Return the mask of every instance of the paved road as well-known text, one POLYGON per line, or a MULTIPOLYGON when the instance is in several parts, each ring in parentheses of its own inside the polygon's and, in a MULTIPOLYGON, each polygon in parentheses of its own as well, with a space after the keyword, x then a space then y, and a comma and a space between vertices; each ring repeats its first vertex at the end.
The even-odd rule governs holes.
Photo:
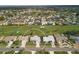
POLYGON ((50 51, 79 51, 79 48, 25 48, 25 50, 32 51, 39 51, 45 49, 43 50, 50 51))
POLYGON ((15 51, 22 50, 24 48, 0 48, 0 51, 9 51, 14 50, 15 51))
POLYGON ((48 50, 53 51, 79 51, 79 48, 46 48, 47 52, 48 50))
POLYGON ((79 48, 31 48, 28 47, 24 48, 0 48, 0 51, 8 51, 15 50, 13 51, 24 50, 22 49, 29 51, 39 51, 45 49, 43 50, 50 51, 79 51, 79 48))

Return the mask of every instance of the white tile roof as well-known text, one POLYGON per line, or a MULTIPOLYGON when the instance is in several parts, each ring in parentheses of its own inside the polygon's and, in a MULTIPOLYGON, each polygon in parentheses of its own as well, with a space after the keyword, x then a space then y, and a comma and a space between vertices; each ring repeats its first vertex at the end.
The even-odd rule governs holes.
POLYGON ((43 41, 48 42, 50 41, 55 42, 55 40, 53 36, 49 36, 47 37, 43 37, 43 41))
POLYGON ((35 41, 41 41, 40 37, 38 36, 34 36, 30 38, 30 40, 35 41))

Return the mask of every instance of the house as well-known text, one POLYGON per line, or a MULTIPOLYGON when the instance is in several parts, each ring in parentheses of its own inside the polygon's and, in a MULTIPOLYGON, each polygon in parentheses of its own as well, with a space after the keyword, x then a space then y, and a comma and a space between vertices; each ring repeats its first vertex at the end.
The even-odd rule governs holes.
POLYGON ((47 44, 49 42, 51 42, 52 47, 55 47, 55 41, 54 36, 50 35, 49 36, 45 37, 47 36, 43 37, 43 41, 47 44))
POLYGON ((29 41, 29 37, 27 36, 20 36, 20 39, 18 40, 21 40, 21 46, 19 46, 24 48, 25 47, 27 42, 29 41))
POLYGON ((16 41, 17 40, 17 36, 7 36, 3 38, 5 39, 3 40, 8 41, 16 41))
POLYGON ((68 38, 64 36, 64 34, 59 35, 61 34, 54 34, 55 37, 57 42, 58 43, 60 47, 68 47, 69 46, 67 42, 68 42, 68 38))
POLYGON ((41 21, 42 25, 46 25, 47 23, 46 19, 43 17, 42 17, 41 21))
POLYGON ((40 47, 41 38, 39 36, 35 35, 36 36, 30 37, 30 41, 32 41, 36 42, 36 47, 40 47))

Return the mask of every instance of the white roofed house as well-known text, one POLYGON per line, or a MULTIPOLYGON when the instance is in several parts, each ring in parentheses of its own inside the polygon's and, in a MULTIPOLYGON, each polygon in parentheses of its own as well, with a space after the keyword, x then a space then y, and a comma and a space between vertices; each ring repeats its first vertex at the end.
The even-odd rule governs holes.
MULTIPOLYGON (((19 36, 18 39, 19 40, 21 41, 21 45, 20 48, 25 48, 26 46, 27 41, 28 43, 29 37, 30 36, 24 36, 26 35, 22 36, 19 36)), ((19 51, 20 50, 16 50, 15 53, 18 53, 19 51)))
POLYGON ((36 18, 34 22, 34 24, 39 25, 41 24, 41 18, 36 18))
POLYGON ((28 24, 28 19, 26 17, 24 20, 25 25, 26 24, 28 24))
POLYGON ((43 37, 43 41, 47 44, 49 42, 51 42, 52 47, 55 47, 55 41, 54 36, 50 35, 49 36, 45 37, 47 36, 43 37))
POLYGON ((19 36, 18 38, 21 42, 21 46, 19 46, 25 48, 27 41, 28 43, 29 37, 30 36, 19 36))
POLYGON ((16 19, 14 19, 12 20, 12 24, 19 24, 17 25, 21 24, 25 24, 24 19, 18 18, 16 19))
POLYGON ((55 22, 52 15, 50 16, 48 16, 47 19, 47 23, 50 25, 55 25, 55 22))
POLYGON ((41 21, 42 25, 46 25, 47 23, 46 18, 44 17, 42 17, 41 21))
POLYGON ((32 41, 36 42, 36 47, 40 47, 40 44, 41 40, 39 36, 36 35, 32 37, 31 36, 30 41, 32 41))
POLYGON ((34 20, 36 20, 32 17, 33 18, 29 18, 28 25, 30 25, 34 24, 34 20))
POLYGON ((47 24, 51 25, 55 25, 55 21, 51 20, 49 20, 48 19, 47 24))
POLYGON ((50 25, 54 24, 53 23, 51 19, 49 17, 47 20, 47 24, 50 25))

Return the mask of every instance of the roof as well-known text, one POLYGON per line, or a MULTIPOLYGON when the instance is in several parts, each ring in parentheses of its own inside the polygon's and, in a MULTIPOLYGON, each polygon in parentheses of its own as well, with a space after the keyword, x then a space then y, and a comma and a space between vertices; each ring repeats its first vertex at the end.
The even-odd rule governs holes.
POLYGON ((32 37, 31 36, 30 40, 37 41, 41 41, 40 37, 36 35, 32 37))
POLYGON ((48 42, 50 41, 55 42, 55 41, 54 37, 50 35, 51 36, 45 37, 47 36, 43 37, 43 41, 48 42))

